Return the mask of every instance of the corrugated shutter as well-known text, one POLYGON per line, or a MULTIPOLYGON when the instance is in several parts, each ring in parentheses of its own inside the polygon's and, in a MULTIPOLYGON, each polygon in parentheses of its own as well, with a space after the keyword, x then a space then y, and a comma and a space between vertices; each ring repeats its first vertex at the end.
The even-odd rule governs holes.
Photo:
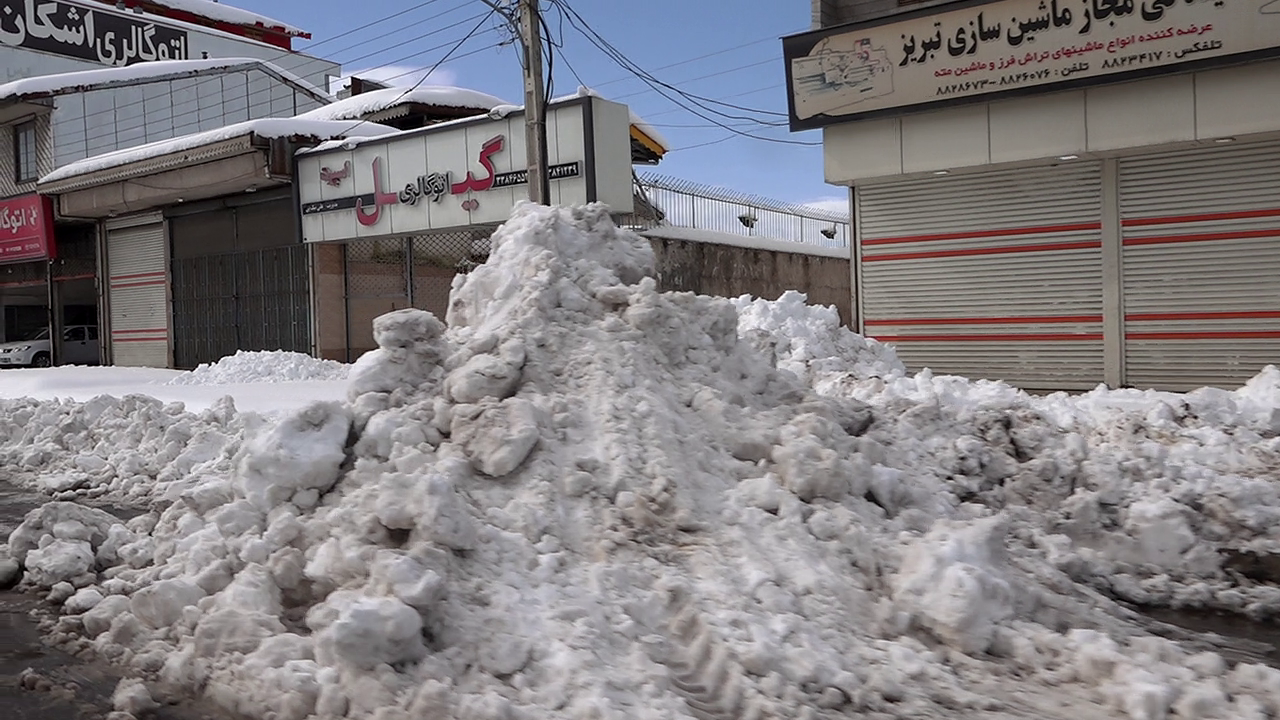
POLYGON ((1126 382, 1131 385, 1179 390, 1203 386, 1240 384, 1268 364, 1280 363, 1280 142, 1257 144, 1233 144, 1119 161, 1120 206, 1123 240, 1126 382))
POLYGON ((860 258, 860 305, 865 333, 895 345, 903 360, 914 369, 929 367, 935 372, 1005 380, 1028 388, 1087 389, 1103 381, 1101 214, 1101 168, 1099 163, 1079 162, 1054 167, 947 176, 857 188, 856 218, 860 258))
POLYGON ((169 367, 169 329, 168 286, 164 224, 158 216, 150 216, 117 220, 107 224, 107 254, 109 278, 110 337, 113 365, 122 366, 169 367))

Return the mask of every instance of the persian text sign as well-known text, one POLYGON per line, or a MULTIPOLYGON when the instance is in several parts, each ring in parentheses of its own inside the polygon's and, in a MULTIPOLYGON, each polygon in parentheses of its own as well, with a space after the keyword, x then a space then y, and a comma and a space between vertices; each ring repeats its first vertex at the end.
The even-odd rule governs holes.
POLYGON ((87 8, 64 2, 33 0, 0 0, 0 44, 37 50, 112 66, 127 66, 138 62, 188 58, 187 33, 183 30, 157 25, 153 22, 87 8))
MULTIPOLYGON (((335 143, 299 154, 297 164, 298 210, 304 241, 320 242, 414 234, 506 221, 513 206, 528 197, 524 118, 518 113, 499 118, 480 116, 374 138, 335 143)), ((629 113, 625 106, 592 97, 581 97, 550 105, 547 115, 549 187, 552 205, 577 205, 600 200, 622 214, 631 211, 634 201, 631 183, 629 113)))
POLYGON ((50 258, 53 245, 52 209, 50 199, 34 194, 0 200, 0 264, 50 258))
POLYGON ((871 23, 791 37, 784 40, 792 130, 807 129, 902 107, 919 107, 1049 86, 1067 87, 1182 70, 1230 61, 1280 55, 1280 0, 998 0, 944 13, 913 15, 909 19, 871 23))

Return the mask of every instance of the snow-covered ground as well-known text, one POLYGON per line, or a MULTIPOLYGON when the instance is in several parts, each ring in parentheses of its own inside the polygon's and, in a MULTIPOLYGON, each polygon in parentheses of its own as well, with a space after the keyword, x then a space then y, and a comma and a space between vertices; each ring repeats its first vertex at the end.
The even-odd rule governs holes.
POLYGON ((447 324, 419 310, 397 311, 374 321, 379 348, 350 367, 347 379, 202 386, 177 383, 275 379, 273 365, 296 377, 339 377, 345 368, 246 356, 189 375, 90 368, 0 375, 0 460, 11 480, 55 497, 10 535, 6 554, 64 611, 53 638, 109 656, 137 676, 117 690, 116 709, 142 715, 155 701, 197 692, 250 717, 498 720, 650 718, 1280 718, 1280 670, 1240 659, 1240 643, 1192 635, 1146 618, 1137 606, 1214 609, 1271 622, 1280 614, 1280 587, 1269 569, 1280 554, 1280 371, 1268 367, 1243 389, 1174 394, 1121 391, 1033 397, 1000 383, 907 373, 890 349, 841 329, 833 309, 808 307, 793 293, 771 302, 656 292, 649 244, 612 226, 604 209, 522 208, 495 235, 490 260, 454 285, 447 324), (127 523, 74 501, 99 495, 150 508, 127 523))

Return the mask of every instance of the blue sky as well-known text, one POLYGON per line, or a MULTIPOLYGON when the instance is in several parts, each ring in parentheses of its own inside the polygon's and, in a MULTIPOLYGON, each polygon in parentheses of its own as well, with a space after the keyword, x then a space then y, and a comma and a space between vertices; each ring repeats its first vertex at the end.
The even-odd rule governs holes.
MULTIPOLYGON (((571 6, 619 50, 663 81, 699 95, 785 114, 786 104, 780 36, 808 28, 809 0, 569 0, 571 6)), ((823 183, 821 149, 737 137, 676 106, 607 58, 565 22, 562 49, 558 51, 554 78, 557 95, 570 93, 579 85, 569 66, 602 95, 628 104, 663 133, 675 148, 657 170, 665 174, 794 202, 834 201, 843 207, 843 190, 823 183)), ((296 48, 342 62, 344 73, 373 70, 371 77, 405 74, 394 82, 410 85, 478 22, 471 19, 488 8, 481 0, 436 0, 392 20, 352 34, 351 29, 421 4, 423 0, 353 3, 348 0, 230 0, 232 4, 302 27, 312 33, 312 41, 296 41, 296 48), (405 59, 408 55, 442 45, 446 47, 405 59), (440 31, 427 38, 414 39, 433 30, 440 31)), ((492 21, 457 52, 481 51, 442 65, 428 82, 471 87, 519 104, 522 100, 519 64, 511 47, 484 49, 503 38, 492 21)), ((742 128, 758 135, 793 141, 819 142, 820 132, 791 133, 785 128, 742 128)), ((557 42, 562 34, 559 15, 549 10, 548 19, 557 42)))

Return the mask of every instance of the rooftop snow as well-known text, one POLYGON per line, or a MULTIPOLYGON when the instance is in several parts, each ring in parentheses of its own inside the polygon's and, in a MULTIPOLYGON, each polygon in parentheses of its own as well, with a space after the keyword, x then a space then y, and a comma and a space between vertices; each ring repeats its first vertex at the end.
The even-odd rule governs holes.
POLYGON ((359 94, 302 114, 297 117, 316 120, 349 120, 356 119, 394 107, 407 104, 416 104, 477 110, 482 113, 505 104, 503 100, 479 91, 459 87, 432 85, 410 89, 390 88, 359 94))
MULTIPOLYGON (((628 106, 630 122, 633 127, 644 134, 660 146, 664 152, 670 151, 672 146, 666 138, 628 106)), ((551 99, 551 103, 563 102, 581 97, 592 96, 599 97, 605 100, 610 100, 601 93, 581 85, 575 93, 551 99)), ((501 105, 493 109, 504 115, 523 111, 523 105, 501 105)))
POLYGON ((97 69, 24 78, 0 85, 0 102, 38 95, 77 92, 102 86, 134 83, 174 76, 201 74, 216 70, 224 71, 257 68, 279 76, 320 98, 331 98, 331 95, 298 76, 262 60, 242 57, 238 58, 157 61, 140 63, 125 67, 97 69))
MULTIPOLYGON (((281 21, 250 11, 208 0, 147 0, 150 4, 188 13, 211 20, 236 25, 252 27, 260 27, 279 30, 291 36, 309 38, 310 33, 281 21)), ((103 4, 114 5, 116 0, 98 0, 103 4)))
POLYGON ((265 138, 302 136, 328 140, 350 137, 374 137, 398 132, 393 128, 368 122, 359 123, 288 118, 265 118, 238 123, 220 128, 116 151, 88 158, 63 166, 41 179, 40 183, 51 183, 211 144, 249 134, 265 138))

